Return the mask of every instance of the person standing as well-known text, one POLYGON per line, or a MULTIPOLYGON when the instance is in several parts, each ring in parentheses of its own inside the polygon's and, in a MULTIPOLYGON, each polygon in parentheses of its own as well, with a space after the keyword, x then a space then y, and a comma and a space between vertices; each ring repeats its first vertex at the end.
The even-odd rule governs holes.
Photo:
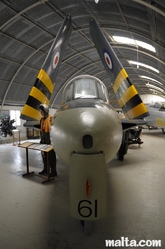
MULTIPOLYGON (((41 139, 40 143, 43 144, 51 144, 50 136, 51 122, 51 116, 49 113, 49 109, 47 105, 45 104, 41 104, 39 107, 39 109, 41 113, 42 117, 40 121, 40 131, 41 139)), ((39 173, 40 175, 47 174, 47 155, 49 158, 49 162, 51 171, 50 176, 50 177, 57 176, 56 165, 56 155, 54 149, 50 150, 52 151, 46 152, 41 152, 43 160, 44 165, 44 169, 40 172, 39 173)))

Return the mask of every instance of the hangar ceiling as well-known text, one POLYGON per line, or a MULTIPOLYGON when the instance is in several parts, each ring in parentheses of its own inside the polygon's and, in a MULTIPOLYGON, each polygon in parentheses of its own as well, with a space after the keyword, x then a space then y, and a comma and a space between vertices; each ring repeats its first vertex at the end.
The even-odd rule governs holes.
POLYGON ((112 105, 117 109, 118 105, 112 89, 112 83, 108 78, 98 54, 91 39, 89 31, 89 18, 93 16, 98 23, 128 74, 131 81, 136 87, 140 94, 149 94, 154 93, 159 95, 165 97, 165 4, 165 0, 100 0, 96 3, 98 0, 36 0, 0 0, 0 104, 2 109, 6 105, 12 105, 23 106, 35 81, 37 75, 43 63, 62 22, 67 15, 71 14, 73 28, 67 48, 65 52, 51 99, 50 106, 56 109, 61 103, 63 86, 73 77, 82 74, 88 74, 93 75, 103 81, 107 87, 112 105), (139 41, 152 45, 155 49, 154 52, 140 46, 139 41), (123 43, 114 39, 114 35, 129 38, 126 43, 122 37, 123 43), (134 61, 143 64, 137 65, 132 64, 128 61, 134 61), (131 40, 135 44, 127 44, 131 40), (151 66, 147 68, 142 65, 151 66))

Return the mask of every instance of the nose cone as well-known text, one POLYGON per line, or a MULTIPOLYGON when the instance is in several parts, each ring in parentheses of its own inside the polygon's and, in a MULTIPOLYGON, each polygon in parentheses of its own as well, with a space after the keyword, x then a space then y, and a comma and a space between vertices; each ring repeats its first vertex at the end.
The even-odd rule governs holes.
POLYGON ((75 152, 82 154, 93 154, 103 152, 105 155, 105 159, 107 163, 114 157, 118 150, 120 146, 122 137, 122 128, 119 119, 117 115, 113 110, 92 108, 78 108, 64 111, 58 113, 53 125, 51 135, 55 150, 59 157, 69 165, 70 159, 70 155, 75 152))

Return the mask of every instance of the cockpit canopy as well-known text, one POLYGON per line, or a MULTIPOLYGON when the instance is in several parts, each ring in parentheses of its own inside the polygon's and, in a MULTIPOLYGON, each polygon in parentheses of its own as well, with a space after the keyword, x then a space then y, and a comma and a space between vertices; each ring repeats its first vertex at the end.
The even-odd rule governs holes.
POLYGON ((63 94, 63 104, 72 100, 79 99, 100 99, 107 103, 109 103, 108 99, 108 95, 107 90, 104 84, 97 78, 93 76, 87 75, 82 75, 74 78, 65 86, 63 94))

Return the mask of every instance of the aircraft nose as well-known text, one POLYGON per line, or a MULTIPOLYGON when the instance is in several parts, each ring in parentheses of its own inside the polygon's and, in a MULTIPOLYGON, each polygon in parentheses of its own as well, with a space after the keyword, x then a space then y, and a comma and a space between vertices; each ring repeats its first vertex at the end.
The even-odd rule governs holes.
POLYGON ((103 152, 105 156, 106 162, 110 161, 110 160, 116 153, 119 149, 122 137, 122 128, 116 113, 113 111, 101 109, 94 108, 90 108, 84 109, 77 108, 61 112, 57 117, 52 128, 52 138, 54 145, 55 150, 57 153, 66 163, 70 163, 70 157, 72 153, 86 154, 97 154, 103 152))
POLYGON ((110 112, 110 110, 106 110, 100 109, 95 108, 95 109, 77 111, 76 119, 73 121, 78 122, 75 130, 73 131, 75 132, 73 136, 74 138, 73 142, 75 146, 73 151, 77 153, 88 154, 104 152, 107 162, 110 158, 114 156, 120 145, 122 136, 122 131, 121 126, 117 117, 114 112, 110 112))

